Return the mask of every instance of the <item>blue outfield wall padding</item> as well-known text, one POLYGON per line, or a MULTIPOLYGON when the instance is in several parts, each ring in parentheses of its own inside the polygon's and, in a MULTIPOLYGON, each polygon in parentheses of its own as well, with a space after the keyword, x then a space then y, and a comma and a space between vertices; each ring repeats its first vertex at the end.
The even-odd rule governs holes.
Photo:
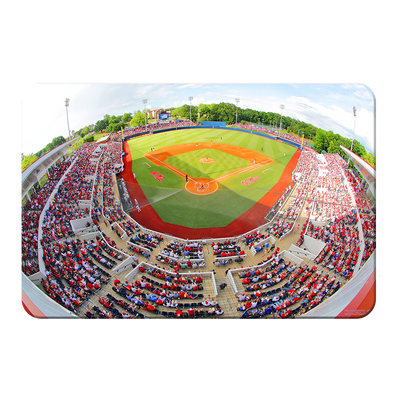
MULTIPOLYGON (((235 128, 231 127, 226 127, 225 124, 225 128, 222 126, 217 127, 216 125, 214 128, 217 129, 222 129, 231 130, 243 132, 247 132, 253 134, 275 140, 278 140, 300 149, 302 148, 300 143, 293 142, 289 140, 283 138, 279 138, 275 136, 271 136, 265 133, 257 132, 253 130, 253 131, 246 129, 235 128)), ((155 134, 163 132, 178 130, 191 129, 197 129, 206 127, 207 126, 191 126, 177 127, 165 129, 158 130, 153 132, 155 134)), ((126 141, 132 138, 144 135, 150 132, 141 132, 141 133, 128 136, 125 137, 123 141, 126 141)), ((201 121, 204 122, 214 122, 212 121, 201 121)), ((208 126, 209 129, 214 127, 212 126, 208 126)))
POLYGON ((226 122, 216 121, 201 121, 201 126, 214 127, 226 127, 226 122))

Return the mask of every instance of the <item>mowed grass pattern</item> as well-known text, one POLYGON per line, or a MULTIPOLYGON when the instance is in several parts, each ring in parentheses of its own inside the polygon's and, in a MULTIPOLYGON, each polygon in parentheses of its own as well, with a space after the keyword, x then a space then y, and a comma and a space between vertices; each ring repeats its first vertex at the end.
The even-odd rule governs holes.
POLYGON ((202 178, 213 179, 232 172, 249 165, 248 161, 239 157, 214 149, 202 149, 200 150, 194 151, 169 157, 164 161, 167 163, 195 179, 202 178), (213 162, 205 163, 198 160, 208 158, 214 160, 213 162))
MULTIPOLYGON (((218 129, 184 129, 166 132, 133 139, 128 142, 132 157, 132 169, 139 183, 149 202, 162 219, 166 222, 193 228, 222 227, 227 225, 250 208, 277 183, 285 167, 290 160, 296 149, 291 146, 254 134, 243 132, 218 129), (183 143, 224 143, 248 148, 265 155, 274 160, 274 162, 255 170, 245 172, 219 182, 219 189, 211 195, 203 196, 197 196, 187 192, 185 188, 185 179, 164 166, 157 166, 143 156, 150 151, 152 147, 158 149, 183 143), (261 178, 249 186, 244 186, 242 182, 251 177, 261 178), (164 177, 163 181, 159 182, 149 173, 155 171, 161 173, 164 177)), ((211 156, 210 150, 221 152, 213 149, 205 150, 208 155, 190 154, 198 151, 169 157, 167 162, 184 172, 191 166, 193 175, 187 172, 190 176, 214 179, 214 172, 219 173, 216 163, 200 166, 196 165, 199 158, 210 157, 217 160, 217 156, 211 156), (200 170, 212 165, 212 170, 206 169, 200 170), (203 171, 207 176, 202 175, 203 171)), ((244 161, 248 165, 246 160, 225 153, 230 159, 226 158, 226 165, 219 170, 230 167, 234 157, 238 163, 231 167, 235 170, 241 168, 239 160, 244 161)))

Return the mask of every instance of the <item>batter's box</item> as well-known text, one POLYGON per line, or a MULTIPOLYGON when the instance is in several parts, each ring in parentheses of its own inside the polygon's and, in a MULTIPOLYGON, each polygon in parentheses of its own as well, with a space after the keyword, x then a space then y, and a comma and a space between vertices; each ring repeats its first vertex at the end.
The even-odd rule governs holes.
POLYGON ((203 184, 199 182, 195 182, 194 185, 195 189, 196 188, 204 189, 202 188, 208 189, 209 187, 209 183, 203 183, 203 184))

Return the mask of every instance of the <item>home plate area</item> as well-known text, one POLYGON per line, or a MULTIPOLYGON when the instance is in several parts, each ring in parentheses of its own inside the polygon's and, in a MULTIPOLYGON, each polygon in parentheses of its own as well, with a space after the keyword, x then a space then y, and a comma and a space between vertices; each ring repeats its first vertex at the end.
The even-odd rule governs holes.
POLYGON ((209 180, 210 179, 200 179, 202 178, 194 180, 191 179, 186 183, 185 188, 187 191, 193 194, 200 195, 206 195, 211 194, 218 190, 218 186, 217 182, 209 180))
MULTIPOLYGON (((198 195, 206 195, 214 193, 218 190, 218 185, 217 181, 221 181, 232 177, 235 175, 265 166, 273 162, 272 159, 253 150, 237 146, 227 144, 211 143, 187 143, 178 145, 168 146, 144 155, 147 159, 151 160, 154 165, 162 165, 173 171, 177 174, 185 177, 187 181, 185 187, 188 192, 198 195), (247 161, 247 166, 229 172, 213 179, 192 177, 188 174, 174 166, 170 165, 166 161, 169 157, 201 150, 208 149, 212 146, 213 149, 242 159, 247 161)), ((214 158, 207 156, 197 159, 200 163, 209 164, 216 162, 214 158)))

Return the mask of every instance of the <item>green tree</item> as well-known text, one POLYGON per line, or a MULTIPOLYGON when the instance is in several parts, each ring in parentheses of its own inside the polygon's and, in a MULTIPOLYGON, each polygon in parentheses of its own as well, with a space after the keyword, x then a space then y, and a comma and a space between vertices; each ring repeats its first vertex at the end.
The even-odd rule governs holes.
POLYGON ((54 145, 52 143, 48 143, 44 149, 44 153, 46 153, 50 151, 54 148, 54 145))
POLYGON ((208 105, 204 104, 199 104, 198 110, 200 117, 200 121, 207 121, 212 119, 209 119, 210 111, 210 109, 208 105))
POLYGON ((84 127, 81 131, 81 136, 83 137, 85 136, 91 131, 89 126, 84 127))
POLYGON ((111 116, 108 118, 108 122, 109 126, 111 124, 116 124, 120 122, 122 118, 121 116, 119 117, 115 116, 111 116))
POLYGON ((145 124, 145 113, 139 110, 137 111, 135 111, 132 120, 130 121, 130 125, 133 127, 146 125, 145 124))
POLYGON ((53 138, 52 143, 54 147, 56 147, 60 145, 61 144, 66 142, 66 140, 63 136, 60 136, 53 138))
POLYGON ((190 105, 185 104, 179 108, 179 116, 183 119, 187 119, 187 121, 190 117, 190 105))
POLYGON ((38 159, 38 157, 37 155, 32 153, 33 154, 28 155, 24 155, 22 160, 21 163, 21 168, 23 172, 29 165, 30 165, 38 159))
POLYGON ((113 133, 121 130, 122 127, 122 130, 125 126, 124 122, 119 122, 117 123, 113 123, 108 125, 106 129, 106 133, 113 133))
POLYGON ((228 103, 220 103, 220 113, 222 120, 223 121, 227 123, 227 125, 235 124, 236 120, 236 107, 234 104, 228 103))
POLYGON ((353 145, 353 152, 358 155, 358 156, 363 157, 366 153, 364 146, 360 144, 357 140, 354 140, 353 145))
POLYGON ((94 127, 94 131, 97 133, 102 131, 103 130, 107 128, 108 124, 108 119, 109 118, 97 121, 94 127))
POLYGON ((323 151, 327 151, 328 147, 329 147, 329 143, 326 136, 325 132, 321 130, 319 130, 314 140, 314 147, 316 151, 320 153, 323 151))
POLYGON ((336 153, 340 154, 341 151, 339 141, 337 140, 331 140, 333 141, 329 142, 329 146, 327 150, 328 153, 336 153))
POLYGON ((217 104, 211 104, 209 108, 210 112, 209 113, 209 121, 218 121, 220 120, 219 115, 220 117, 220 112, 219 105, 217 104))
POLYGON ((123 118, 122 116, 122 121, 125 123, 129 123, 131 121, 132 117, 132 113, 124 113, 123 118))
POLYGON ((89 142, 93 142, 94 140, 94 136, 92 135, 90 136, 88 136, 83 139, 83 141, 84 143, 89 142))

